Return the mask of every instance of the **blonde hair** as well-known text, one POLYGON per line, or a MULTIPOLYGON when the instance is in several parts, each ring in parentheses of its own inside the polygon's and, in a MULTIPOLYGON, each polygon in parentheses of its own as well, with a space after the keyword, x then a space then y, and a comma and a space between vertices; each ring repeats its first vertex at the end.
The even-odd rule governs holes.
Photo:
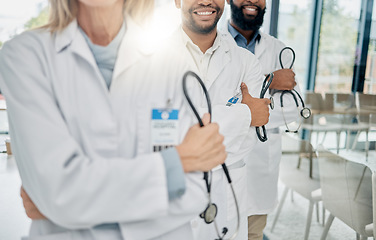
POLYGON ((66 28, 76 17, 78 9, 78 5, 76 0, 50 0, 49 17, 48 23, 44 26, 42 27, 48 29, 52 32, 60 31, 66 28))
MULTIPOLYGON (((53 32, 60 31, 64 29, 76 18, 78 10, 78 5, 77 0, 49 0, 50 5, 49 14, 49 19, 47 24, 42 27, 46 28, 53 32)), ((140 24, 143 24, 148 17, 150 17, 153 11, 154 7, 154 0, 124 0, 124 13, 129 16, 135 21, 140 24)))
POLYGON ((154 9, 154 0, 126 0, 124 8, 125 8, 125 13, 131 17, 133 17, 131 18, 137 22, 137 23, 142 24, 146 23, 147 19, 150 19, 154 9))

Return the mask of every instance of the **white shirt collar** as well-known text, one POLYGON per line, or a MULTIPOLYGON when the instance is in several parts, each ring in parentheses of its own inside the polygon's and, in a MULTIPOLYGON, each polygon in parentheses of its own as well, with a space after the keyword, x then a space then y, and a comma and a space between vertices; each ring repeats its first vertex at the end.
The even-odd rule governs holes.
POLYGON ((218 32, 217 31, 217 35, 213 44, 205 53, 202 53, 202 52, 199 47, 195 44, 193 42, 190 38, 185 32, 182 27, 180 28, 184 45, 187 47, 189 46, 189 48, 193 50, 198 51, 202 54, 212 54, 221 46, 222 38, 221 34, 218 32))

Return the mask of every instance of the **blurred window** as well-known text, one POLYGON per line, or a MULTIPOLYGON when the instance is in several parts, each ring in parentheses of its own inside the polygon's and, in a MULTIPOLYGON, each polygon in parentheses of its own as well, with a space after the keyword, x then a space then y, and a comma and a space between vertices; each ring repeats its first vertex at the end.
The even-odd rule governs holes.
POLYGON ((314 0, 280 0, 279 14, 278 27, 278 38, 288 46, 292 47, 296 54, 296 60, 294 66, 295 71, 297 79, 301 85, 301 89, 306 89, 307 78, 307 70, 308 62, 307 62, 309 50, 310 37, 312 13, 312 8, 314 0))
POLYGON ((48 18, 48 10, 47 8, 48 0, 0 0, 0 49, 4 42, 10 39, 14 36, 21 33, 25 30, 37 27, 42 25, 46 23, 48 18))
POLYGON ((370 41, 367 59, 367 63, 365 80, 364 89, 364 93, 376 94, 376 2, 374 2, 374 4, 372 16, 372 20, 370 37, 370 41))
POLYGON ((323 93, 328 92, 347 93, 351 92, 351 88, 353 79, 354 60, 355 60, 359 19, 360 15, 361 1, 347 0, 324 0, 323 14, 322 17, 319 48, 315 88, 315 92, 323 93))

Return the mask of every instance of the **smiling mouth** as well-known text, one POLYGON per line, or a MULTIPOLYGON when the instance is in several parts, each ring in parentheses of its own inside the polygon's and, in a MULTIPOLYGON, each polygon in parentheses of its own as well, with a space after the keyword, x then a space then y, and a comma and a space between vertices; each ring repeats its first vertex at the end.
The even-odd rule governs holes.
POLYGON ((252 15, 257 14, 258 10, 257 7, 251 6, 243 6, 243 9, 246 14, 252 15))
POLYGON ((211 10, 212 11, 206 10, 204 11, 194 11, 194 13, 200 16, 209 16, 215 13, 217 11, 211 10))

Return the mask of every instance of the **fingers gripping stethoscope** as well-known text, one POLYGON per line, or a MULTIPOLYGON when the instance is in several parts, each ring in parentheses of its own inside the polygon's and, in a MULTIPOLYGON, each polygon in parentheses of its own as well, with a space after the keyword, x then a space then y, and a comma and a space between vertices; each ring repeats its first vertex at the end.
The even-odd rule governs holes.
MULTIPOLYGON (((260 94, 260 99, 264 98, 264 97, 270 86, 274 77, 274 75, 275 74, 271 73, 267 75, 264 80, 260 94)), ((261 142, 264 142, 268 140, 265 126, 264 124, 263 126, 261 126, 263 133, 260 132, 260 127, 256 127, 256 132, 257 136, 261 142)), ((271 109, 274 109, 274 102, 272 97, 270 99, 271 101, 270 105, 271 109)))
MULTIPOLYGON (((225 226, 220 234, 215 218, 217 214, 218 210, 217 206, 211 202, 211 188, 212 176, 211 172, 204 172, 204 178, 206 185, 208 194, 209 202, 207 207, 200 215, 204 220, 207 224, 214 223, 218 238, 217 240, 223 240, 228 231, 228 230, 225 226)), ((188 94, 186 85, 187 77, 191 76, 197 79, 201 86, 204 92, 206 99, 208 108, 208 112, 210 115, 210 121, 211 123, 212 114, 211 103, 208 92, 204 84, 198 75, 191 71, 189 71, 184 74, 182 83, 183 87, 183 91, 186 98, 200 125, 202 128, 204 125, 201 119, 188 94)), ((232 236, 227 239, 231 240, 235 239, 238 233, 240 225, 240 217, 239 208, 237 200, 230 176, 227 167, 224 162, 222 165, 223 170, 230 185, 235 202, 237 214, 237 226, 236 230, 232 236)))
MULTIPOLYGON (((311 115, 311 110, 305 106, 305 104, 303 99, 299 93, 294 89, 292 90, 283 90, 280 96, 280 101, 282 113, 286 128, 286 132, 288 132, 297 133, 302 123, 302 119, 300 119, 299 127, 295 130, 290 130, 287 124, 287 122, 284 113, 283 98, 284 94, 288 93, 292 95, 295 102, 301 117, 305 119, 308 119, 311 115), (296 95, 297 95, 302 105, 302 109, 299 111, 299 104, 296 95)), ((292 55, 292 60, 291 64, 289 68, 290 70, 293 66, 295 61, 295 51, 290 47, 284 47, 281 51, 279 55, 279 60, 281 68, 284 69, 284 66, 282 60, 282 55, 285 50, 290 50, 292 55)))

